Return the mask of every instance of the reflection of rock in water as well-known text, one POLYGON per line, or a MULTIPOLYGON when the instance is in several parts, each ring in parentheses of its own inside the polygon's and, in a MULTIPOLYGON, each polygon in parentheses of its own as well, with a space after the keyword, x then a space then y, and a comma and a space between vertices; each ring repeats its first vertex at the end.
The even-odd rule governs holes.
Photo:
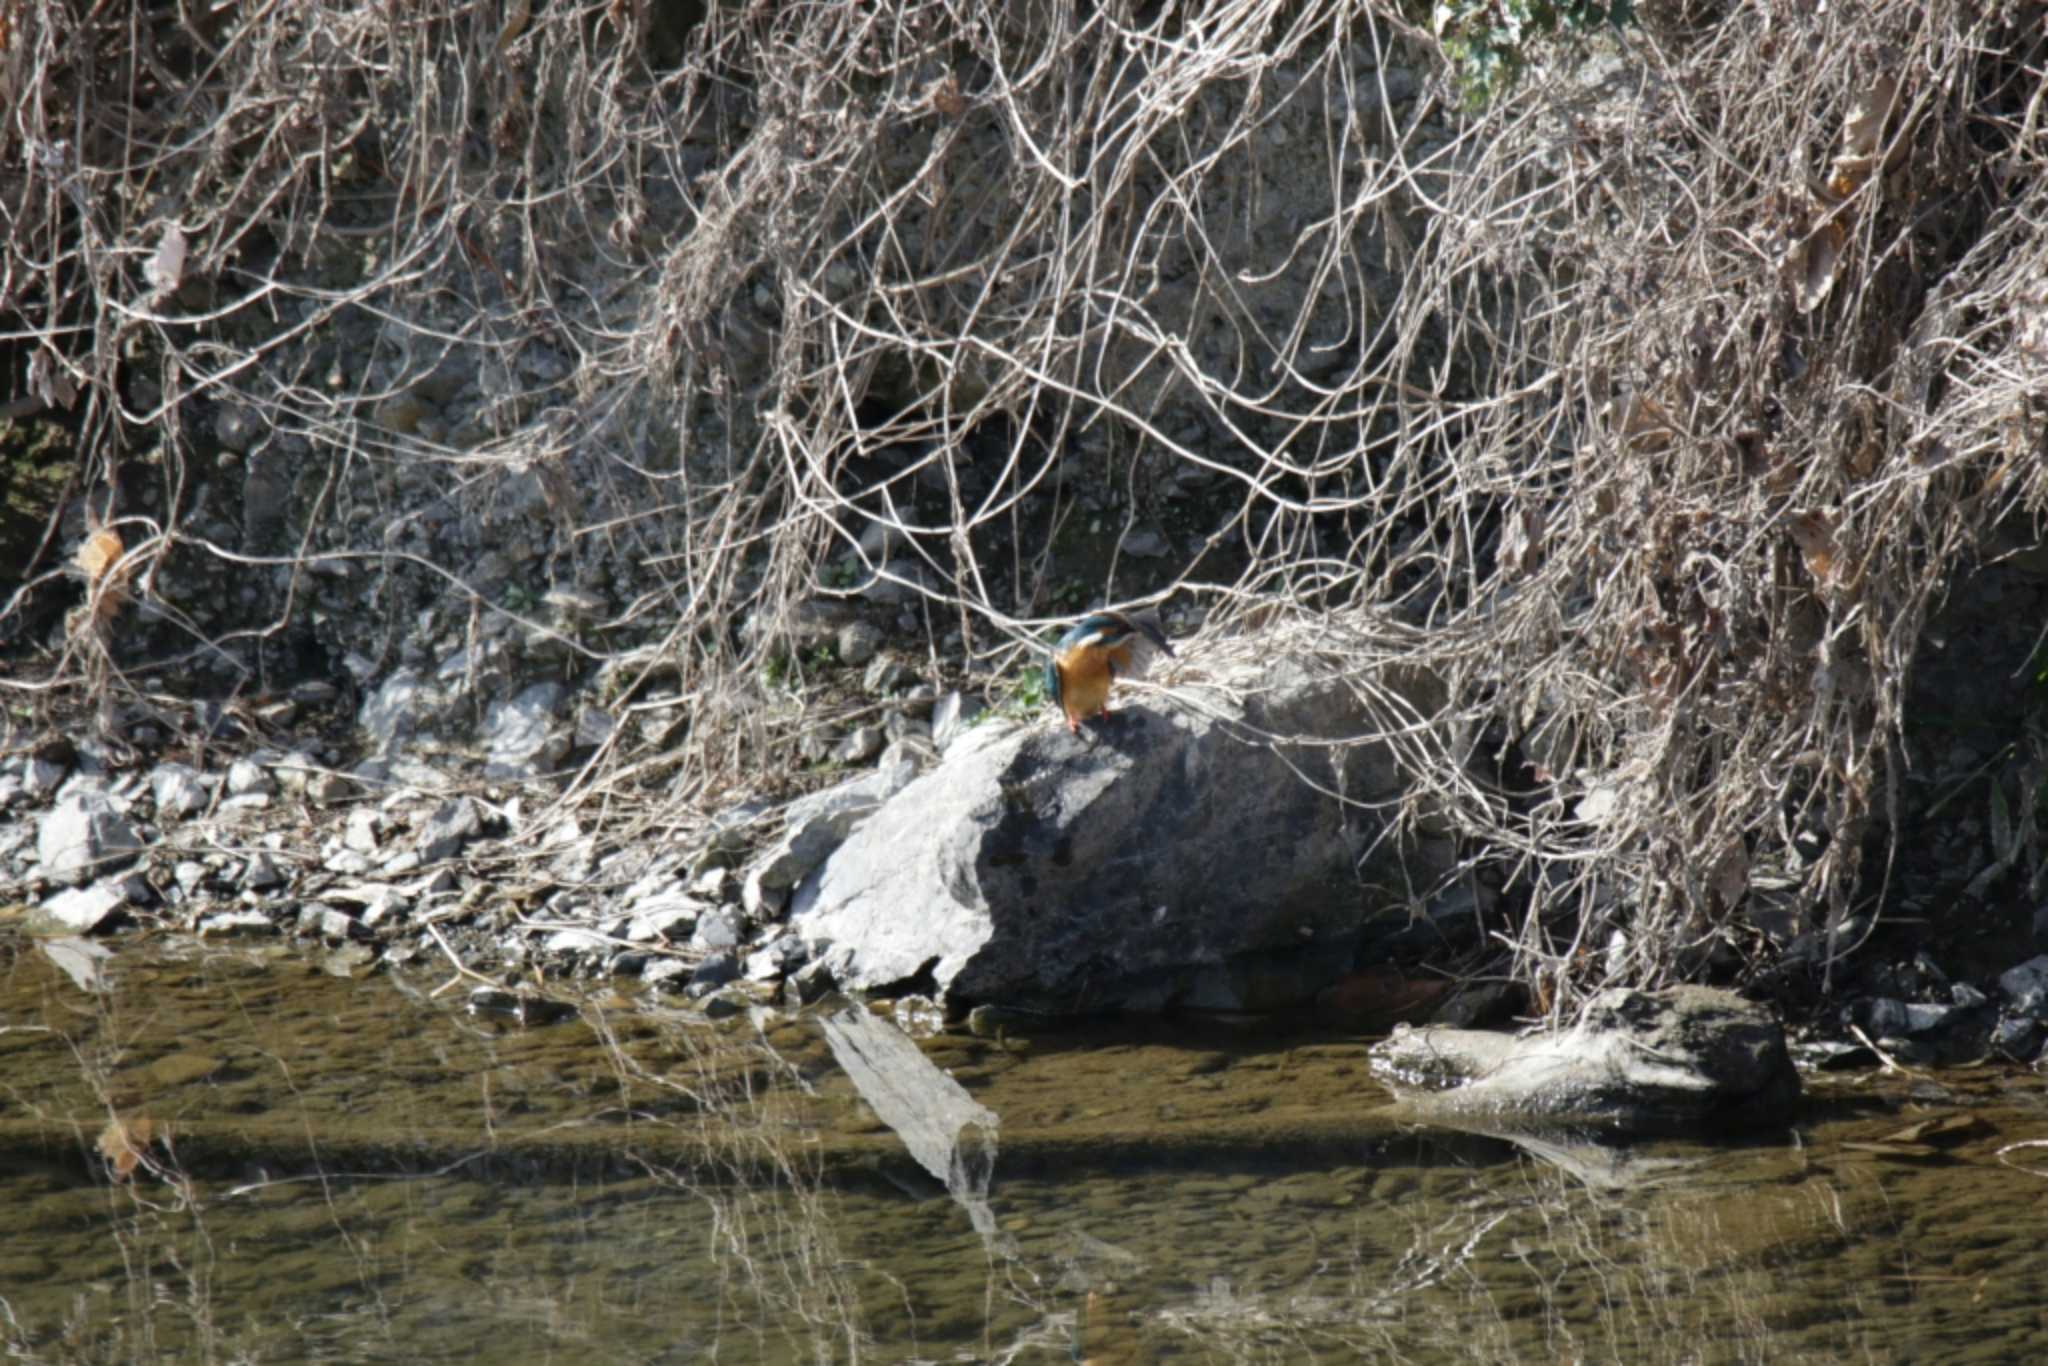
POLYGON ((964 1088, 929 1061, 912 1040, 891 1024, 857 1005, 821 1017, 822 1028, 836 1061, 878 1118, 898 1135, 908 1153, 947 1190, 968 1214, 973 1227, 992 1251, 1008 1256, 1007 1239, 998 1233, 988 1198, 997 1150, 998 1115, 973 1100, 964 1088))
POLYGON ((1144 1259, 1137 1254, 1078 1229, 1071 1229, 1065 1235, 1065 1247, 1058 1258, 1063 1271, 1054 1288, 1069 1292, 1093 1292, 1106 1284, 1114 1284, 1118 1278, 1136 1274, 1144 1268, 1144 1259))
POLYGON ((1699 1164, 1682 1158, 1652 1156, 1631 1148, 1601 1142, 1597 1135, 1543 1134, 1481 1130, 1515 1145, 1528 1154, 1581 1181, 1588 1189, 1610 1191, 1643 1187, 1681 1173, 1699 1164))

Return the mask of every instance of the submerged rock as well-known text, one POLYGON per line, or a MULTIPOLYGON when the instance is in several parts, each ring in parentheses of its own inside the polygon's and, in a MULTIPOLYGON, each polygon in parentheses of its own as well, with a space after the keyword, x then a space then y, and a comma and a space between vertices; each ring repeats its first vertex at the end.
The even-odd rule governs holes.
POLYGON ((1652 1134, 1766 1127, 1788 1121, 1802 1091, 1779 1025, 1764 1008, 1726 991, 1681 985, 1658 993, 1616 988, 1597 997, 1580 1023, 1567 1030, 1522 1036, 1436 1027, 1399 1030, 1372 1050, 1372 1067, 1403 1099, 1414 1118, 1463 1124, 1595 1125, 1610 1132, 1652 1134))
MULTIPOLYGON (((1242 703, 1218 689, 1189 706, 1128 706, 1074 736, 1055 724, 978 727, 955 742, 940 765, 887 800, 797 890, 790 923, 843 987, 881 990, 908 984, 958 1000, 1007 1002, 1059 1013, 1165 1009, 1265 1009, 1302 1003, 1351 969, 1366 931, 1383 917, 1406 921, 1411 889, 1427 887, 1451 862, 1448 842, 1399 845, 1367 804, 1398 797, 1402 779, 1386 746, 1361 740, 1395 724, 1335 669, 1300 662, 1268 669, 1242 703)), ((1408 719, 1432 712, 1425 688, 1415 687, 1408 719)))

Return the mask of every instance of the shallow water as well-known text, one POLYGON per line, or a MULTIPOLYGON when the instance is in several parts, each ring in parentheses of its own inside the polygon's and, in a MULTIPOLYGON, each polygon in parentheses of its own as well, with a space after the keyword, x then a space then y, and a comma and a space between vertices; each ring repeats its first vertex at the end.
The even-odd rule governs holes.
POLYGON ((602 995, 550 1026, 467 1012, 468 981, 332 975, 281 949, 124 941, 93 991, 59 968, 50 946, 0 939, 0 1342, 26 1360, 663 1361, 2015 1361, 2048 1355, 2048 1258, 2038 1231, 2048 1147, 2048 1108, 2038 1076, 1993 1069, 1812 1079, 1808 1119, 1748 1147, 1520 1145, 1481 1135, 1409 1132, 1387 1122, 1359 1041, 1192 1030, 909 1040, 882 1019, 845 1004, 799 1019, 766 1010, 722 1022, 602 995))

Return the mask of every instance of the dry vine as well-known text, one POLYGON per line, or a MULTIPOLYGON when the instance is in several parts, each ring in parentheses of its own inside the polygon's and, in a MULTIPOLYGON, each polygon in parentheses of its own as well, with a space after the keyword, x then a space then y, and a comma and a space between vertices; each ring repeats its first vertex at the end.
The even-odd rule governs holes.
MULTIPOLYGON (((1768 880, 1840 925, 1896 785, 1902 692, 1928 606, 1991 526, 2043 508, 2048 305, 2040 6, 1743 7, 1556 60, 1481 113, 1463 113, 1397 10, 1336 0, 1076 5, 1066 0, 714 6, 686 29, 651 5, 132 4, 31 0, 0 8, 0 203, 13 408, 65 413, 86 456, 70 500, 119 533, 132 651, 67 649, 6 686, 42 699, 161 686, 175 666, 225 689, 253 688, 331 578, 372 608, 320 643, 388 668, 422 612, 489 666, 491 642, 537 631, 582 669, 611 670, 627 721, 649 687, 688 701, 685 726, 620 726, 561 805, 628 804, 643 830, 691 824, 775 767, 804 716, 763 689, 814 599, 894 581, 947 669, 1005 672, 1060 614, 1061 537, 1091 515, 1130 526, 1174 490, 1215 516, 1167 591, 1204 605, 1213 649, 1256 626, 1349 660, 1362 679, 1394 666, 1439 680, 1443 708, 1395 736, 1418 776, 1415 806, 1503 865, 1527 912, 1502 935, 1561 1006, 1606 981, 1654 982, 1693 970, 1768 880), (531 585, 599 586, 616 609, 595 631, 556 631, 512 593, 484 543, 531 585)), ((22 638, 65 570, 56 521, 0 625, 22 638)))

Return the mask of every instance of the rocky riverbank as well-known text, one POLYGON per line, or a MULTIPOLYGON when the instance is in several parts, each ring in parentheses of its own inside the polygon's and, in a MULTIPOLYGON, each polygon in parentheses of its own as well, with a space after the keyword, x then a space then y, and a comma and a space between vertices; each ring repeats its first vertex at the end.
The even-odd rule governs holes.
MULTIPOLYGON (((1043 1017, 1138 1011, 1263 1012, 1341 1030, 1381 1031, 1397 1019, 1504 1022, 1536 1004, 1472 971, 1513 908, 1485 861, 1460 860, 1447 833, 1391 819, 1404 791, 1399 754, 1342 743, 1385 723, 1366 698, 1428 716, 1428 686, 1399 674, 1362 689, 1308 654, 1286 663, 1260 647, 1212 649, 1074 738, 1047 714, 1001 713, 878 655, 877 755, 847 759, 848 775, 785 801, 738 804, 685 831, 645 830, 565 814, 542 841, 512 840, 575 774, 505 779, 508 734, 527 734, 526 760, 587 752, 588 710, 570 728, 534 684, 488 716, 466 758, 407 748, 431 692, 403 670, 346 710, 344 692, 315 680, 263 705, 231 710, 169 703, 117 746, 91 733, 16 737, 0 767, 0 858, 17 893, 9 918, 40 933, 103 936, 138 929, 219 938, 289 936, 336 973, 438 963, 503 1004, 547 980, 609 978, 723 1014, 778 994, 808 1001, 836 988, 929 997, 956 1016, 991 1003, 1043 1017)), ((1991 1057, 2033 1062, 2048 1035, 2048 959, 2007 935, 2005 960, 1976 954, 1977 970, 1944 970, 1941 938, 1908 921, 1845 957, 1831 994, 1816 966, 1826 941, 1810 934, 1752 986, 1802 1027, 1797 1051, 1810 1065, 1931 1065, 1991 1057)), ((1938 670, 1930 685, 1964 686, 1938 670)))

